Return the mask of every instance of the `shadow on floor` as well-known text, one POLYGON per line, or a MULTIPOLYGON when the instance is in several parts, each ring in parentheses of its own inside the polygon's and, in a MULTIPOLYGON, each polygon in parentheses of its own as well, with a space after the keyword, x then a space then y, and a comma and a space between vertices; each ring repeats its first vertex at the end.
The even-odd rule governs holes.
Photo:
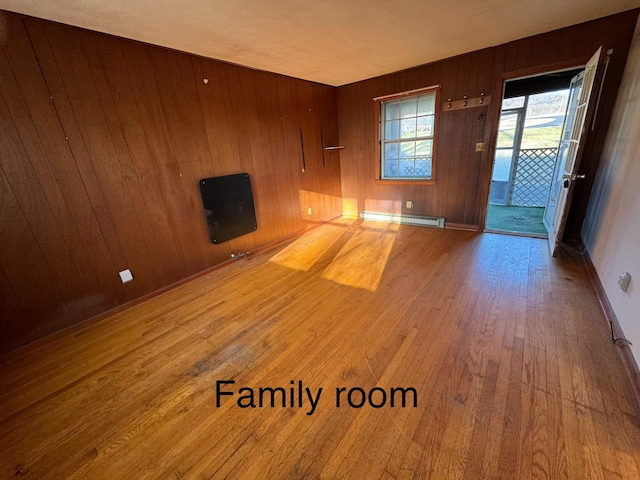
POLYGON ((503 205, 490 204, 487 215, 486 229, 527 234, 543 235, 547 235, 547 231, 542 222, 544 212, 544 208, 540 207, 526 207, 503 205))

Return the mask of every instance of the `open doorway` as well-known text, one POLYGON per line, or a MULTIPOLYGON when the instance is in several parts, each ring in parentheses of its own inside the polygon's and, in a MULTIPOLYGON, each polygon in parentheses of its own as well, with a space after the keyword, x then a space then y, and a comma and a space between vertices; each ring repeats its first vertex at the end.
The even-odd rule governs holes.
POLYGON ((486 231, 538 237, 547 237, 547 230, 542 222, 554 174, 562 132, 568 105, 571 79, 582 69, 547 74, 506 81, 504 89, 492 175, 491 187, 485 227, 486 231))

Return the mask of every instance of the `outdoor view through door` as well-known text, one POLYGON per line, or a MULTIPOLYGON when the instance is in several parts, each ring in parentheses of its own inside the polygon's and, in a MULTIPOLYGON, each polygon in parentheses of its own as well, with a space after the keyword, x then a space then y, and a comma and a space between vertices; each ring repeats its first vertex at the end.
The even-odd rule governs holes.
POLYGON ((569 98, 571 79, 579 70, 552 73, 506 82, 500 117, 486 224, 486 230, 533 236, 546 237, 548 232, 543 223, 544 212, 553 179, 569 98))

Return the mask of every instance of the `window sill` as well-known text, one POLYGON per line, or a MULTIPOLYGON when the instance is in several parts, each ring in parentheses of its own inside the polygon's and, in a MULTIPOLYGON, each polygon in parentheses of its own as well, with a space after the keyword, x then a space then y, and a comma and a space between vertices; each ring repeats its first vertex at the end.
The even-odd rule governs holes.
POLYGON ((435 185, 436 181, 434 179, 430 180, 418 180, 400 179, 396 180, 386 179, 375 179, 375 183, 379 185, 435 185))

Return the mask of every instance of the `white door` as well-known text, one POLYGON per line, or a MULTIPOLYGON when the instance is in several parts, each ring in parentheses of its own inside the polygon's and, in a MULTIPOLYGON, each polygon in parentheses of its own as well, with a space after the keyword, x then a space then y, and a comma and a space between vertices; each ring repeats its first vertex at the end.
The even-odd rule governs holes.
POLYGON ((584 71, 572 79, 569 102, 569 106, 558 151, 558 158, 543 220, 548 232, 548 239, 551 252, 555 258, 563 234, 574 188, 573 182, 580 177, 577 173, 584 146, 587 115, 592 113, 591 99, 602 48, 599 48, 587 64, 584 71))

